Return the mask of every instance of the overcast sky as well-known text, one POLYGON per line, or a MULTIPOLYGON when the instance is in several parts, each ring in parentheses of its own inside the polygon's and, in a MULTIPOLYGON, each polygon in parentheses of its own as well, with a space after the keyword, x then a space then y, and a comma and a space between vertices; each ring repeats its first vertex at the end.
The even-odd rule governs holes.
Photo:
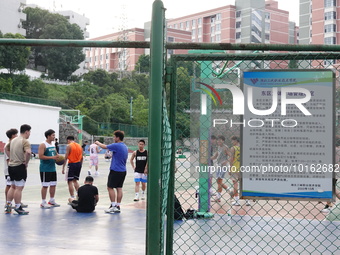
MULTIPOLYGON (((154 0, 125 0, 121 1, 115 0, 98 0, 94 1, 74 0, 26 0, 27 4, 36 4, 49 10, 71 10, 84 15, 90 19, 90 25, 87 27, 91 38, 112 33, 122 29, 136 27, 143 28, 144 22, 151 20, 152 4, 154 0)), ((166 8, 166 18, 176 18, 194 13, 219 7, 231 4, 234 5, 235 0, 212 0, 208 1, 186 0, 163 0, 164 7, 166 8)), ((290 12, 290 20, 295 21, 298 26, 299 0, 278 0, 279 4, 279 8, 290 12)))

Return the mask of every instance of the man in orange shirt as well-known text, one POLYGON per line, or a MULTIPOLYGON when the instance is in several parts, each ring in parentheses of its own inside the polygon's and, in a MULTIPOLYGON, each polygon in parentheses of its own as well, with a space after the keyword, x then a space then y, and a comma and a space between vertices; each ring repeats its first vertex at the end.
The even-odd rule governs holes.
POLYGON ((67 145, 65 157, 65 161, 62 168, 62 174, 65 174, 65 166, 68 161, 68 164, 67 179, 69 191, 71 198, 75 199, 75 191, 78 191, 79 186, 78 179, 79 181, 80 172, 82 167, 83 157, 83 150, 81 146, 77 143, 74 140, 74 136, 69 136, 68 135, 67 140, 68 145, 67 145))

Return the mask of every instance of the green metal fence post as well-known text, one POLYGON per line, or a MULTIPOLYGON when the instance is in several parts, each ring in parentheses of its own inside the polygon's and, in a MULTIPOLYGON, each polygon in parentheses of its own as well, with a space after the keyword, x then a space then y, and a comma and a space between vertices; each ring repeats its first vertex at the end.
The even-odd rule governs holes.
POLYGON ((146 254, 151 255, 159 255, 161 250, 160 246, 163 242, 161 240, 162 236, 160 232, 162 222, 161 219, 161 196, 160 187, 161 165, 161 147, 162 113, 162 90, 164 61, 163 57, 164 47, 164 9, 162 1, 158 0, 155 0, 153 4, 152 19, 150 48, 151 64, 150 89, 149 118, 149 161, 148 163, 150 171, 149 177, 148 190, 153 192, 147 192, 147 207, 146 240, 146 254))
POLYGON ((170 84, 170 121, 172 136, 172 150, 171 154, 172 154, 170 166, 170 174, 168 190, 167 218, 166 237, 166 254, 169 255, 173 254, 173 239, 174 209, 174 197, 175 175, 175 166, 176 168, 175 162, 176 140, 177 137, 176 132, 176 109, 177 105, 176 104, 177 100, 176 79, 175 71, 176 67, 174 63, 171 63, 171 66, 166 69, 167 70, 166 77, 167 75, 167 80, 170 84))

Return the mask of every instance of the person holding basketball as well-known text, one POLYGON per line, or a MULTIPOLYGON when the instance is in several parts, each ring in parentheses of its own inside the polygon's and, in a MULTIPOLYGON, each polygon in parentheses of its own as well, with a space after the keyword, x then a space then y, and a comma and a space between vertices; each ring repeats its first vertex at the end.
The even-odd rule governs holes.
POLYGON ((42 198, 42 202, 40 206, 43 209, 48 209, 52 207, 59 207, 60 205, 56 203, 54 199, 57 181, 57 176, 56 171, 55 160, 57 160, 59 156, 53 143, 55 139, 55 131, 49 128, 45 133, 46 140, 39 145, 38 153, 40 161, 40 177, 42 185, 41 194, 42 198), (47 204, 46 199, 48 188, 49 188, 50 199, 47 204))

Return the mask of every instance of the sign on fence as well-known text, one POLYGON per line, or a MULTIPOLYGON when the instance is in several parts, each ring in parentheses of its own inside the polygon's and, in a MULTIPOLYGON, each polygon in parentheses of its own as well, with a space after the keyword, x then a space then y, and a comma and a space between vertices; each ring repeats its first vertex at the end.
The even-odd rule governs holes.
POLYGON ((333 189, 332 183, 333 173, 340 170, 339 166, 334 161, 334 121, 335 117, 334 90, 334 80, 335 74, 330 70, 252 70, 243 72, 244 114, 241 120, 242 130, 242 165, 240 171, 242 172, 241 193, 243 197, 281 199, 309 199, 328 200, 332 199, 333 189))

